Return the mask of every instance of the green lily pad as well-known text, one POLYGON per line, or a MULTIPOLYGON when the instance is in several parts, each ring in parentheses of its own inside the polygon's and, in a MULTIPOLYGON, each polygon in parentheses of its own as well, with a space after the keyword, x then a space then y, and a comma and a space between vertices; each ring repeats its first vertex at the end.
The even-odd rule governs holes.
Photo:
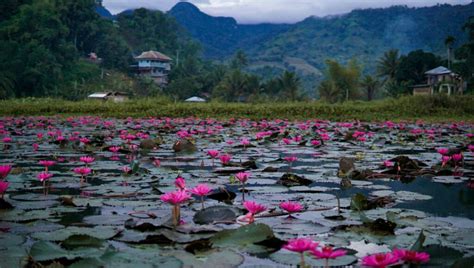
POLYGON ((92 237, 98 239, 102 240, 106 240, 111 238, 118 234, 121 231, 117 228, 106 226, 97 226, 93 228, 81 227, 77 227, 71 226, 73 227, 69 227, 51 232, 40 232, 32 234, 33 238, 46 241, 63 241, 74 235, 83 235, 92 237))

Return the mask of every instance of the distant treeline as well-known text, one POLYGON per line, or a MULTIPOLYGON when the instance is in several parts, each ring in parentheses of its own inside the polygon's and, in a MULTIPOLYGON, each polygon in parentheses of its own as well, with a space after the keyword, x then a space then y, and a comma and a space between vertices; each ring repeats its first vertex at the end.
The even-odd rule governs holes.
MULTIPOLYGON (((113 20, 100 17, 95 11, 101 1, 89 0, 5 0, 0 3, 0 79, 0 98, 39 97, 58 97, 73 100, 81 99, 94 91, 124 91, 136 96, 166 96, 177 101, 195 95, 225 101, 249 101, 304 100, 309 97, 301 89, 302 80, 294 73, 287 71, 262 78, 247 71, 248 59, 244 52, 238 51, 231 59, 221 62, 203 59, 200 44, 193 40, 174 18, 162 12, 140 9, 120 14, 113 20), (133 57, 145 50, 157 50, 172 57, 174 61, 168 87, 160 88, 149 79, 136 77, 129 67, 133 62, 133 57), (90 52, 96 53, 101 60, 95 62, 87 59, 90 52)), ((378 72, 369 77, 355 60, 344 66, 335 61, 328 61, 326 78, 317 89, 321 97, 331 102, 349 99, 371 99, 387 95, 396 96, 406 93, 407 85, 417 83, 423 79, 422 73, 428 69, 444 62, 431 53, 416 51, 401 57, 397 51, 390 51, 380 60, 378 72)), ((468 42, 454 53, 457 59, 453 61, 453 69, 472 80, 474 47, 474 25, 471 19, 464 27, 469 36, 468 42)))

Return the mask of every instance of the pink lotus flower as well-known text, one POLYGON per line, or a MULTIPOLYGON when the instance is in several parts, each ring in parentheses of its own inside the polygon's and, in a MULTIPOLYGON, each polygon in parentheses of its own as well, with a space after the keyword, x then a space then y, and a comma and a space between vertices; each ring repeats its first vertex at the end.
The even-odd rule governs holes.
POLYGON ((212 159, 214 159, 219 155, 219 151, 215 150, 208 150, 207 153, 212 159))
POLYGON ((198 184, 197 186, 190 190, 191 193, 201 197, 204 196, 208 195, 211 191, 211 190, 207 185, 203 184, 198 184))
POLYGON ((379 253, 367 256, 362 259, 362 265, 378 268, 384 268, 388 266, 396 263, 399 261, 399 257, 393 253, 389 252, 390 253, 379 253))
POLYGON ((90 140, 88 138, 84 137, 82 138, 81 138, 78 140, 82 143, 86 144, 90 143, 90 140))
POLYGON ((80 161, 86 164, 89 164, 95 161, 95 158, 88 156, 82 156, 84 157, 80 157, 80 161))
POLYGON ((253 201, 245 201, 243 204, 246 209, 253 215, 255 215, 262 212, 266 210, 266 207, 263 205, 257 203, 253 201))
POLYGON ((291 144, 292 140, 287 138, 283 138, 282 141, 284 143, 287 145, 291 144))
POLYGON ((246 138, 242 138, 241 141, 241 145, 245 146, 244 147, 248 145, 250 145, 250 141, 246 138))
POLYGON ((311 250, 317 247, 318 243, 308 238, 297 238, 295 239, 290 239, 287 244, 282 247, 285 249, 291 251, 296 252, 300 254, 301 261, 300 262, 300 267, 305 267, 304 252, 311 250))
POLYGON ((460 154, 453 154, 452 157, 453 161, 456 162, 462 161, 463 157, 462 153, 458 153, 460 154))
POLYGON ((153 162, 153 163, 156 167, 160 167, 161 165, 161 161, 159 159, 155 159, 153 162))
POLYGON ((44 182, 48 180, 52 177, 53 177, 53 174, 46 172, 42 172, 38 174, 37 177, 40 181, 44 183, 44 182))
POLYGON ((41 160, 40 159, 39 164, 44 166, 46 168, 52 166, 56 163, 55 161, 47 160, 41 160))
POLYGON ((219 157, 221 162, 223 165, 227 165, 230 161, 232 157, 230 155, 226 154, 222 155, 219 157))
POLYGON ((318 243, 308 238, 297 238, 295 239, 290 239, 287 244, 283 246, 284 249, 295 252, 301 253, 316 248, 318 245, 318 243))
POLYGON ((168 203, 172 205, 178 205, 184 203, 184 202, 189 200, 191 197, 186 191, 178 190, 176 191, 167 193, 162 195, 160 198, 162 201, 168 203))
POLYGON ((298 158, 295 156, 286 156, 288 157, 284 157, 284 160, 289 163, 293 163, 293 162, 297 161, 298 158))
POLYGON ((469 144, 468 146, 468 150, 472 152, 474 152, 474 144, 469 144))
POLYGON ((439 148, 438 147, 437 152, 442 155, 447 155, 449 151, 449 149, 447 148, 439 148))
POLYGON ((178 188, 180 190, 185 190, 186 188, 186 183, 185 179, 179 176, 175 179, 174 185, 175 183, 176 188, 178 188))
POLYGON ((451 157, 447 155, 443 155, 442 158, 442 166, 444 167, 451 159, 451 157))
POLYGON ((321 248, 321 250, 314 248, 310 250, 311 254, 315 256, 318 259, 333 259, 346 255, 347 251, 345 250, 335 250, 331 247, 329 246, 325 246, 321 248))
POLYGON ((12 142, 12 138, 8 137, 4 137, 2 141, 5 143, 9 143, 12 142))
POLYGON ((113 153, 116 153, 120 151, 118 150, 122 149, 118 146, 112 146, 108 148, 109 151, 113 153))
POLYGON ((128 174, 133 170, 128 166, 123 166, 121 169, 122 172, 126 174, 128 174))
POLYGON ((285 202, 280 203, 280 208, 286 211, 291 215, 291 213, 294 213, 302 211, 303 207, 300 203, 297 202, 287 201, 285 202))
POLYGON ((429 254, 424 252, 420 252, 403 249, 393 249, 393 254, 397 256, 402 260, 409 263, 416 264, 426 263, 430 261, 430 256, 429 254))
POLYGON ((247 172, 240 172, 236 174, 235 177, 236 178, 243 184, 246 183, 249 178, 251 174, 247 172))
POLYGON ((383 165, 387 168, 392 167, 394 166, 394 162, 393 162, 389 160, 385 160, 383 163, 383 165))
POLYGON ((4 198, 4 194, 8 188, 9 186, 9 182, 4 181, 0 181, 0 192, 2 200, 4 198))
POLYGON ((0 179, 2 179, 2 180, 6 178, 10 172, 12 168, 10 165, 0 165, 0 179))
POLYGON ((319 140, 311 140, 311 144, 314 146, 318 146, 322 144, 321 143, 319 140))
POLYGON ((77 174, 82 176, 86 176, 91 173, 92 170, 90 168, 84 167, 77 167, 73 169, 73 172, 77 174))
POLYGON ((202 210, 203 208, 204 210, 204 196, 208 195, 211 191, 211 190, 207 185, 203 184, 198 184, 197 186, 192 189, 191 190, 190 192, 195 195, 199 196, 201 199, 202 210))
POLYGON ((180 204, 181 204, 190 199, 191 197, 186 191, 178 190, 176 191, 167 193, 162 195, 160 198, 162 201, 168 203, 172 205, 172 218, 173 226, 175 227, 179 225, 181 221, 180 220, 180 204))
POLYGON ((35 143, 33 145, 32 143, 33 150, 36 152, 39 148, 39 144, 35 143))

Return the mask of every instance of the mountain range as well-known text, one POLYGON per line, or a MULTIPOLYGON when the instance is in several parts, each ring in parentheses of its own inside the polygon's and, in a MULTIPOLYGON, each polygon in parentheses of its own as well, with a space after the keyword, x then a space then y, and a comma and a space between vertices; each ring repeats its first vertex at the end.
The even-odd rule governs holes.
POLYGON ((412 8, 405 6, 396 6, 385 8, 355 10, 349 13, 336 16, 320 17, 309 17, 295 24, 239 24, 234 18, 209 16, 189 2, 179 2, 168 12, 193 38, 201 43, 205 58, 220 60, 227 60, 240 49, 248 55, 249 63, 248 69, 253 72, 265 76, 277 74, 284 70, 291 70, 297 72, 308 87, 321 80, 325 67, 325 60, 334 59, 344 63, 355 57, 363 66, 365 71, 370 72, 374 70, 378 58, 386 51, 394 48, 404 53, 419 49, 435 53, 444 57, 446 49, 444 42, 448 35, 456 38, 455 46, 463 43, 467 39, 462 27, 469 17, 474 15, 474 3, 463 5, 438 5, 430 7, 412 8))

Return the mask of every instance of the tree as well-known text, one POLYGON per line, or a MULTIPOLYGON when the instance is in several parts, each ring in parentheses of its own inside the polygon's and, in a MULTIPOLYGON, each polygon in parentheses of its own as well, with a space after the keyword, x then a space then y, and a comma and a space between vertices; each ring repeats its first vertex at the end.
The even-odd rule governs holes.
POLYGON ((468 87, 472 87, 474 84, 474 16, 471 16, 468 21, 464 24, 463 29, 467 34, 468 38, 467 42, 459 47, 455 52, 456 59, 458 60, 458 63, 454 66, 456 71, 462 75, 464 79, 468 82, 468 87))
POLYGON ((245 68, 248 64, 247 56, 246 55, 242 50, 238 50, 234 56, 231 63, 231 68, 236 69, 240 69, 245 68))
POLYGON ((213 97, 226 101, 241 101, 248 89, 247 84, 248 82, 246 74, 237 69, 235 69, 228 73, 225 77, 216 87, 213 91, 213 97))
POLYGON ((377 68, 376 66, 378 76, 383 77, 387 80, 393 80, 395 77, 398 70, 400 64, 400 60, 399 51, 395 49, 393 49, 384 53, 384 55, 379 59, 377 63, 377 68))
POLYGON ((451 57, 453 45, 454 44, 456 39, 453 36, 449 35, 451 36, 447 36, 444 42, 445 45, 447 49, 447 56, 448 64, 448 68, 451 69, 451 65, 452 61, 451 57))
POLYGON ((319 89, 319 94, 321 99, 327 101, 331 103, 335 103, 336 102, 340 99, 340 95, 341 89, 339 88, 334 80, 324 80, 319 86, 318 91, 319 89))
POLYGON ((326 61, 327 68, 326 72, 325 79, 320 85, 319 90, 322 97, 331 102, 355 99, 359 97, 359 81, 361 72, 361 68, 355 60, 351 60, 346 66, 340 65, 337 61, 330 60, 326 61))
POLYGON ((410 84, 418 84, 426 82, 425 72, 431 69, 438 67, 441 63, 441 59, 432 53, 426 52, 422 50, 411 51, 408 55, 401 57, 399 68, 396 74, 396 78, 398 82, 406 81, 410 84))
POLYGON ((361 83, 361 87, 365 89, 366 91, 367 96, 367 100, 370 101, 373 99, 375 93, 379 87, 380 86, 380 82, 375 78, 370 75, 366 75, 362 80, 361 83))
POLYGON ((299 95, 300 81, 296 74, 293 72, 285 71, 280 77, 278 80, 280 85, 280 89, 283 94, 290 100, 292 101, 296 101, 298 99, 299 95))

